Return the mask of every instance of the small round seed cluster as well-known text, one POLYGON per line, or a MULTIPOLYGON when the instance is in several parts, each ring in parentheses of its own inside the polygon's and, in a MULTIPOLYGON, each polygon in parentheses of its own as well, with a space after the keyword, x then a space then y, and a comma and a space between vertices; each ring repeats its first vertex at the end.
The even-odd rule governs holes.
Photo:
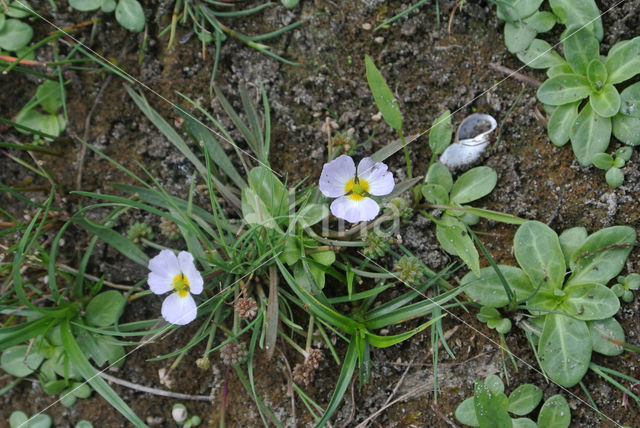
POLYGON ((317 349, 310 349, 304 363, 302 364, 296 364, 293 371, 293 378, 295 382, 305 384, 303 385, 308 385, 313 382, 316 370, 319 368, 319 364, 324 360, 324 356, 321 350, 317 349))
POLYGON ((196 360, 196 365, 199 369, 204 370, 205 370, 209 369, 210 365, 210 361, 208 358, 204 357, 203 357, 196 360))
POLYGON ((373 229, 362 236, 365 246, 363 252, 365 256, 373 259, 384 256, 389 249, 392 241, 391 237, 385 236, 377 231, 373 229))
POLYGON ((151 241, 154 237, 153 231, 152 231, 151 227, 144 223, 140 222, 137 222, 129 228, 127 232, 127 238, 133 242, 133 243, 138 244, 141 242, 141 238, 145 238, 151 241))
POLYGON ((178 225, 173 222, 169 219, 165 217, 161 217, 160 223, 159 227, 162 234, 167 238, 171 240, 177 240, 180 236, 180 231, 178 225))
POLYGON ((220 351, 220 355, 224 364, 229 365, 234 365, 239 364, 245 361, 248 355, 248 351, 246 349, 245 342, 231 342, 221 347, 220 351))
POLYGON ((234 305, 234 309, 240 318, 251 320, 255 318, 258 309, 256 301, 251 297, 246 298, 239 298, 234 305))
POLYGON ((417 258, 405 255, 398 260, 394 266, 394 268, 401 281, 409 285, 417 283, 422 279, 424 275, 422 269, 421 263, 417 258))

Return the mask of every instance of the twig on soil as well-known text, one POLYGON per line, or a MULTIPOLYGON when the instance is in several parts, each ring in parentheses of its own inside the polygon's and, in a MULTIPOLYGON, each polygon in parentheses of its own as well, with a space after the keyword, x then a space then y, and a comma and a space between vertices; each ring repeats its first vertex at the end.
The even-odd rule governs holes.
POLYGON ((202 401, 213 401, 215 397, 202 395, 193 395, 178 393, 140 385, 118 378, 114 377, 103 372, 99 372, 99 375, 106 380, 125 387, 139 391, 155 395, 160 396, 183 400, 202 401))
POLYGON ((520 73, 507 67, 494 63, 489 63, 489 67, 496 71, 509 75, 509 77, 512 77, 535 88, 541 87, 542 82, 538 80, 528 76, 520 73))
POLYGON ((431 408, 437 416, 450 426, 456 428, 457 428, 457 425, 456 425, 443 414, 438 410, 436 408, 434 404, 431 404, 431 408))
POLYGON ((287 378, 287 393, 291 398, 291 403, 292 413, 291 413, 293 421, 293 426, 296 426, 295 396, 293 388, 293 377, 291 367, 285 354, 282 349, 284 348, 284 342, 279 350, 286 367, 285 374, 287 378))
POLYGON ((358 425, 357 424, 356 428, 366 428, 368 424, 377 418, 383 411, 399 402, 406 400, 415 396, 420 395, 427 392, 431 387, 430 385, 420 385, 401 396, 397 398, 391 402, 383 406, 358 425))

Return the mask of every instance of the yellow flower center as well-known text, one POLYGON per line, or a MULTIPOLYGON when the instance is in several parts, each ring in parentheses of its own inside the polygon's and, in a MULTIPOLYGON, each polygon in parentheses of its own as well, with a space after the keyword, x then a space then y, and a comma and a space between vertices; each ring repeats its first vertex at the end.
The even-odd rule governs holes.
POLYGON ((181 298, 186 297, 189 293, 190 288, 188 279, 183 273, 179 273, 173 278, 172 283, 173 287, 181 298))
POLYGON ((355 201, 360 201, 364 199, 370 188, 369 184, 366 180, 362 179, 354 178, 356 179, 350 179, 345 185, 345 193, 347 193, 349 198, 355 201))

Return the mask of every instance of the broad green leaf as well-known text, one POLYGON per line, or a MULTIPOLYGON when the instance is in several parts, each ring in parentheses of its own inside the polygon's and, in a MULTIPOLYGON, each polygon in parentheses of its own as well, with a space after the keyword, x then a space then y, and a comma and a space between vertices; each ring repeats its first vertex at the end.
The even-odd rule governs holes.
POLYGON ((519 416, 523 416, 528 414, 536 408, 542 399, 542 390, 533 384, 524 384, 515 389, 509 396, 509 402, 507 410, 510 412, 519 416))
POLYGON ((270 229, 277 228, 278 226, 271 214, 270 211, 262 200, 252 188, 247 187, 242 190, 242 197, 241 206, 243 218, 248 224, 261 225, 270 229))
POLYGON ((125 297, 119 292, 115 290, 109 290, 98 294, 93 298, 92 298, 86 308, 86 313, 85 317, 88 322, 97 327, 105 327, 113 324, 118 320, 124 309, 126 301, 125 297))
POLYGON ((555 382, 565 387, 571 387, 578 383, 587 371, 591 357, 592 346, 589 337, 590 333, 585 321, 575 319, 561 314, 549 313, 546 317, 542 333, 539 339, 538 352, 541 366, 549 377, 555 382))
POLYGON ((440 185, 436 184, 426 184, 421 187, 421 191, 423 195, 427 201, 433 204, 440 205, 447 205, 449 202, 449 193, 445 188, 440 185))
POLYGON ((546 73, 549 78, 559 75, 564 74, 572 74, 573 72, 572 68, 571 67, 568 63, 564 62, 563 63, 549 68, 546 73))
POLYGON ((546 104, 555 105, 561 105, 578 101, 588 96, 591 92, 591 87, 586 77, 573 74, 565 74, 555 76, 545 81, 537 90, 537 96, 540 101, 546 104))
POLYGON ((75 397, 71 391, 72 390, 67 389, 61 393, 60 399, 60 403, 64 406, 66 407, 70 407, 74 405, 77 401, 77 397, 75 397))
POLYGON ((311 252, 310 255, 314 260, 321 264, 325 266, 331 266, 336 259, 335 252, 330 250, 324 250, 322 251, 311 252))
POLYGON ((496 0, 497 7, 497 15, 499 19, 509 22, 520 20, 529 17, 537 11, 543 0, 496 0))
POLYGON ((537 38, 532 41, 527 50, 517 53, 518 58, 529 67, 537 69, 547 68, 559 65, 565 64, 565 60, 545 41, 537 38))
POLYGON ((296 214, 296 219, 299 224, 304 228, 312 226, 320 222, 330 214, 329 208, 324 204, 307 204, 301 211, 296 214))
POLYGON ((92 391, 88 384, 84 383, 77 382, 73 382, 72 384, 71 382, 71 389, 74 396, 85 399, 89 397, 90 396, 92 391))
POLYGON ((288 218, 289 214, 289 194, 286 187, 275 175, 270 169, 263 166, 259 166, 254 168, 249 172, 248 181, 251 188, 259 197, 268 209, 270 214, 280 223, 288 218))
POLYGON ((614 86, 610 84, 606 84, 599 92, 591 92, 589 99, 590 99, 590 104, 594 111, 594 112, 603 117, 608 118, 617 114, 620 108, 621 102, 620 95, 614 86))
POLYGON ((453 185, 453 179, 451 174, 448 168, 444 165, 438 162, 433 163, 428 171, 425 179, 425 183, 430 184, 435 184, 439 185, 443 187, 447 193, 450 192, 453 185))
POLYGON ((27 24, 17 19, 6 19, 0 31, 0 49, 14 52, 28 45, 33 35, 33 29, 27 24))
MULTIPOLYGON (((464 291, 471 300, 487 307, 503 307, 510 303, 503 285, 493 267, 486 267, 481 269, 479 277, 473 273, 469 273, 463 277, 460 283, 464 287, 464 291)), ((521 300, 531 295, 535 290, 528 277, 522 270, 516 267, 505 265, 497 265, 515 295, 517 300, 521 300)))
POLYGON ((612 187, 618 187, 623 183, 624 179, 624 175, 621 170, 617 167, 612 167, 606 172, 605 177, 607 184, 612 187))
POLYGON ((532 420, 528 418, 515 418, 517 419, 512 419, 513 424, 513 428, 538 428, 538 425, 532 420))
POLYGON ((25 424, 28 420, 29 419, 27 415, 23 412, 21 411, 15 411, 11 413, 9 421, 10 424, 10 428, 16 428, 25 426, 25 424))
POLYGON ((549 0, 549 4, 553 12, 558 17, 558 22, 565 25, 568 29, 585 27, 591 31, 599 41, 603 39, 603 30, 602 21, 600 17, 600 13, 594 0, 549 0))
POLYGON ((16 18, 24 18, 33 15, 31 11, 33 8, 30 3, 25 0, 15 0, 9 3, 9 10, 7 14, 9 17, 16 18))
POLYGON ((558 237, 555 232, 543 223, 536 221, 529 221, 518 228, 514 238, 514 254, 520 266, 529 277, 535 289, 541 283, 543 289, 551 290, 555 288, 562 288, 566 268, 558 237))
POLYGON ((145 17, 144 12, 140 4, 137 0, 119 0, 115 12, 116 19, 120 25, 132 32, 139 32, 143 30, 145 25, 145 17))
POLYGON ((576 74, 583 76, 587 76, 587 68, 590 62, 595 59, 599 59, 599 44, 597 39, 588 28, 581 27, 580 29, 567 31, 570 35, 565 39, 563 44, 565 56, 567 61, 576 74))
POLYGON ((578 108, 581 102, 577 101, 576 102, 564 104, 557 107, 551 115, 548 124, 548 132, 551 142, 558 146, 562 146, 569 141, 571 130, 578 116, 578 108))
POLYGON ((606 61, 606 67, 609 75, 607 83, 616 84, 628 80, 640 72, 640 37, 636 37, 616 50, 612 49, 606 61))
POLYGON ((571 266, 570 259, 571 255, 580 247, 583 245, 588 235, 587 230, 583 227, 574 227, 564 231, 560 234, 559 239, 560 245, 563 252, 564 257, 566 266, 571 266))
POLYGON ((619 113, 612 118, 612 130, 613 134, 618 140, 624 144, 632 146, 640 145, 640 132, 637 131, 640 129, 640 117, 636 117, 626 116, 619 113))
POLYGON ((570 268, 574 272, 567 282, 567 285, 595 283, 605 284, 620 273, 632 248, 636 241, 636 233, 633 228, 626 226, 613 226, 601 230, 594 233, 587 238, 583 245, 572 253, 570 268))
POLYGON ((459 256, 470 269, 477 274, 479 274, 479 255, 477 250, 463 223, 456 219, 449 217, 451 220, 450 224, 446 225, 437 225, 437 237, 440 242, 443 240, 447 240, 450 246, 455 250, 454 255, 459 256))
POLYGON ((536 32, 541 33, 548 31, 556 24, 556 18, 554 14, 550 12, 544 11, 538 11, 530 17, 525 19, 526 24, 535 30, 536 32))
POLYGON ((608 75, 607 70, 605 65, 600 58, 595 58, 588 63, 587 70, 587 77, 590 82, 595 90, 598 90, 604 86, 607 80, 608 75))
POLYGON ((546 400, 541 409, 538 418, 538 426, 542 428, 565 428, 569 427, 571 420, 570 409, 566 400, 563 396, 558 394, 553 396, 546 400))
POLYGON ((605 118, 597 114, 588 103, 584 107, 578 116, 571 131, 570 137, 573 151, 579 162, 584 166, 590 165, 594 154, 604 152, 607 148, 610 141, 612 127, 610 118, 605 118))
POLYGON ((491 192, 497 183, 497 173, 490 167, 482 166, 471 169, 460 176, 455 182, 451 191, 450 199, 452 203, 463 204, 482 198, 491 192))
POLYGON ((69 5, 73 8, 77 10, 85 12, 95 10, 101 7, 103 0, 69 0, 69 5))
POLYGON ((610 318, 617 313, 620 307, 619 301, 615 294, 607 287, 601 284, 581 284, 577 285, 568 285, 563 290, 566 295, 565 299, 557 309, 573 317, 584 321, 610 318))
POLYGON ((41 106, 50 114, 56 114, 58 109, 62 106, 62 97, 60 83, 49 80, 45 80, 38 88, 36 92, 36 97, 41 106))
POLYGON ((455 413, 455 417, 460 423, 474 427, 478 427, 479 423, 476 416, 474 402, 474 397, 470 397, 465 400, 456 408, 455 413))
POLYGON ((613 167, 615 162, 613 157, 607 153, 596 153, 592 159, 593 165, 600 169, 607 170, 613 167))
POLYGON ((116 6, 116 1, 114 0, 102 0, 101 8, 102 12, 109 13, 113 12, 115 10, 116 6))
MULTIPOLYGON (((477 217, 481 217, 500 222, 511 224, 516 224, 520 225, 527 221, 527 220, 508 214, 496 211, 476 208, 472 207, 465 206, 463 207, 455 207, 466 214, 460 219, 467 224, 472 225, 467 220, 469 215, 477 217)), ((450 213, 454 211, 454 209, 447 209, 447 212, 450 213)))
POLYGON ((2 31, 2 29, 6 21, 6 17, 4 13, 0 13, 0 31, 2 31))
POLYGON ((504 35, 505 45, 511 53, 517 53, 526 50, 537 35, 537 31, 522 21, 512 21, 510 22, 506 22, 504 28, 504 35))
POLYGON ((624 89, 620 95, 621 99, 621 106, 620 111, 622 114, 636 118, 640 118, 640 81, 631 85, 624 89))
MULTIPOLYGON (((54 136, 58 136, 64 128, 64 120, 60 121, 57 115, 43 114, 33 108, 29 110, 24 110, 19 113, 16 118, 16 122, 19 124, 43 133, 54 136)), ((21 133, 29 133, 29 132, 18 129, 21 133)))
POLYGON ((504 384, 500 378, 500 377, 494 374, 490 374, 485 378, 484 383, 488 387, 490 394, 497 395, 504 392, 504 384))
POLYGON ((512 422, 507 412, 495 395, 490 392, 488 387, 482 382, 476 382, 474 390, 474 403, 475 411, 479 426, 483 427, 504 428, 512 428, 512 422))
POLYGON ((451 121, 451 114, 449 110, 447 110, 435 120, 429 132, 429 146, 432 153, 437 155, 442 154, 451 142, 453 130, 453 127, 451 121))
POLYGON ((590 331, 593 351, 610 356, 621 355, 624 351, 624 347, 622 346, 625 341, 625 337, 624 330, 615 318, 612 317, 607 319, 590 321, 587 323, 590 331))
POLYGON ((375 101, 384 119, 389 126, 395 130, 400 130, 402 127, 402 116, 397 101, 382 75, 375 65, 371 57, 365 55, 366 77, 375 101))
POLYGON ((34 372, 41 364, 44 358, 35 348, 29 349, 29 345, 17 345, 4 350, 0 358, 0 367, 9 374, 18 377, 24 377, 34 372))

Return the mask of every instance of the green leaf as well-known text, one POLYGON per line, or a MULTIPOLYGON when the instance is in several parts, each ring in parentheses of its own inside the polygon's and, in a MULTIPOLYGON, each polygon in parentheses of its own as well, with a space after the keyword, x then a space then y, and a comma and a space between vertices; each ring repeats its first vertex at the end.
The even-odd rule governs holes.
POLYGON ((9 17, 16 18, 24 18, 32 15, 33 7, 26 0, 22 0, 18 1, 14 0, 9 5, 9 10, 7 14, 9 17))
POLYGON ((493 395, 497 395, 504 392, 504 384, 500 378, 500 377, 494 374, 490 374, 485 378, 484 383, 488 388, 490 393, 493 395))
POLYGON ((88 384, 84 383, 76 382, 71 383, 71 388, 72 394, 78 398, 86 399, 87 398, 91 395, 92 391, 88 384))
POLYGON ((437 238, 441 243, 445 239, 448 243, 447 247, 443 246, 446 249, 454 249, 453 254, 461 258, 466 265, 475 273, 479 275, 479 254, 471 238, 467 232, 466 227, 462 222, 452 217, 446 217, 449 219, 448 224, 436 225, 437 234, 437 238))
POLYGON ((603 36, 603 28, 600 13, 594 0, 582 0, 578 1, 572 0, 549 0, 549 4, 553 12, 558 17, 558 22, 565 25, 568 29, 586 27, 598 40, 602 40, 603 36))
POLYGON ((537 31, 522 21, 513 21, 509 22, 506 22, 504 28, 504 38, 507 49, 512 53, 517 53, 526 50, 534 39, 536 39, 537 31))
POLYGON ((456 408, 455 413, 455 417, 460 423, 474 427, 478 427, 479 423, 476 416, 474 402, 474 397, 470 397, 465 400, 456 408))
POLYGON ((596 153, 592 159, 593 165, 600 169, 607 170, 614 166, 614 158, 607 153, 596 153))
POLYGON ((546 316, 542 333, 539 339, 538 350, 541 367, 553 381, 565 387, 571 387, 578 383, 587 371, 591 357, 592 348, 588 328, 585 321, 575 319, 561 314, 550 313, 546 316))
POLYGON ((534 410, 540 402, 542 398, 542 390, 533 384, 524 384, 515 389, 509 396, 509 402, 507 410, 510 412, 519 416, 523 416, 534 410))
POLYGON ((69 0, 69 5, 73 8, 77 10, 85 12, 95 10, 101 7, 103 0, 69 0))
POLYGON ((66 390, 61 393, 60 399, 60 403, 64 406, 66 407, 70 407, 72 406, 76 403, 77 399, 70 390, 66 390))
POLYGON ((558 146, 562 146, 569 141, 571 130, 578 116, 578 108, 580 104, 580 100, 575 102, 561 105, 556 108, 551 115, 548 124, 548 132, 551 142, 558 146))
POLYGON ((289 213, 289 194, 286 187, 275 175, 270 169, 263 166, 258 166, 251 170, 248 177, 249 185, 259 197, 268 209, 270 214, 280 223, 284 220, 288 219, 289 213))
POLYGON ((445 189, 447 193, 450 192, 453 185, 453 179, 451 174, 448 168, 444 165, 438 162, 433 163, 428 171, 425 179, 425 183, 430 184, 436 184, 441 186, 445 189))
POLYGON ((631 85, 624 89, 620 95, 621 100, 621 104, 620 111, 622 114, 636 118, 640 118, 640 81, 631 85))
POLYGON ((507 412, 495 395, 491 393, 488 387, 482 382, 476 382, 474 390, 474 403, 475 411, 479 426, 483 427, 504 428, 512 428, 512 422, 507 412))
POLYGON ((20 411, 15 411, 13 412, 12 412, 9 420, 10 426, 12 428, 14 428, 23 427, 28 420, 28 417, 24 412, 20 411))
POLYGON ((540 101, 546 104, 555 105, 561 105, 581 100, 586 97, 591 93, 591 87, 586 77, 573 74, 561 74, 553 77, 545 81, 537 90, 537 96, 540 101))
POLYGON ((497 183, 497 173, 491 167, 482 166, 471 169, 460 176, 455 182, 451 191, 450 199, 452 203, 463 204, 482 198, 491 192, 497 183))
POLYGON ((510 22, 520 20, 529 17, 537 11, 543 0, 496 0, 497 7, 497 15, 499 19, 510 22))
POLYGON ((549 78, 559 75, 564 74, 573 74, 573 71, 571 67, 568 63, 564 62, 562 63, 549 68, 546 73, 549 78))
POLYGON ((145 17, 144 12, 140 4, 137 0, 119 0, 115 12, 116 20, 125 28, 133 32, 139 32, 143 30, 145 25, 145 17))
MULTIPOLYGON (((479 276, 471 272, 464 276, 459 284, 464 287, 464 291, 471 300, 480 304, 484 307, 503 307, 509 304, 509 300, 506 293, 503 285, 493 267, 480 268, 479 276)), ((516 300, 521 300, 531 295, 535 290, 528 277, 522 270, 516 267, 505 265, 497 265, 500 271, 506 280, 509 286, 516 296, 516 300)))
POLYGON ((616 49, 612 48, 606 61, 606 67, 609 75, 607 83, 616 84, 627 80, 640 73, 640 37, 636 37, 620 47, 616 49))
POLYGON ((50 114, 56 114, 58 109, 62 106, 62 97, 60 83, 49 80, 45 80, 38 88, 36 92, 36 97, 41 106, 50 114))
POLYGON ((512 419, 513 424, 513 428, 538 428, 538 425, 532 420, 528 418, 515 418, 517 419, 512 419))
POLYGON ((558 394, 551 397, 543 404, 538 417, 538 426, 548 428, 565 428, 569 427, 571 420, 570 409, 566 400, 563 396, 558 394))
POLYGON ((301 258, 302 254, 302 249, 300 240, 295 236, 289 236, 286 237, 285 245, 282 253, 279 258, 289 266, 293 265, 301 258))
POLYGON ((79 347, 72 333, 69 321, 64 321, 61 327, 61 336, 67 353, 75 369, 79 371, 82 376, 96 392, 97 392, 118 411, 137 427, 148 427, 106 382, 105 380, 98 376, 96 370, 92 367, 84 354, 79 347))
POLYGON ((112 246, 117 250, 130 259, 135 262, 146 267, 148 264, 149 259, 144 252, 143 252, 130 241, 110 228, 83 218, 75 218, 74 222, 112 246))
POLYGON ((621 114, 618 114, 612 118, 612 127, 613 135, 621 142, 628 145, 635 146, 640 145, 640 132, 637 131, 640 129, 640 117, 632 117, 621 114))
POLYGON ((426 200, 431 203, 437 205, 447 205, 449 202, 449 193, 445 188, 440 185, 436 184, 426 184, 421 187, 421 191, 426 200))
POLYGON ((17 19, 7 19, 0 30, 0 49, 8 51, 16 51, 28 45, 33 35, 33 30, 29 25, 17 19))
POLYGON ((543 284, 541 288, 549 290, 562 287, 566 268, 558 237, 555 232, 543 223, 535 221, 529 221, 518 228, 514 238, 514 254, 520 266, 529 277, 534 287, 537 288, 539 284, 543 284))
POLYGON ((576 285, 568 285, 563 290, 566 295, 565 300, 559 305, 558 309, 570 316, 584 321, 609 318, 616 314, 620 307, 619 301, 615 294, 607 287, 601 284, 580 284, 576 285))
POLYGON ((588 63, 587 70, 587 77, 594 89, 598 90, 604 86, 607 80, 608 75, 607 70, 605 65, 600 58, 595 58, 588 63))
POLYGON ((610 84, 606 84, 599 92, 591 92, 590 97, 590 104, 594 111, 594 112, 603 117, 608 118, 617 114, 620 108, 621 102, 620 95, 614 86, 610 84))
POLYGON ((101 8, 102 12, 109 13, 113 12, 115 10, 116 6, 116 1, 114 0, 102 0, 101 8))
POLYGON ((625 162, 629 161, 632 155, 633 151, 630 147, 620 147, 615 151, 616 161, 621 161, 623 162, 621 166, 620 167, 624 166, 625 162))
POLYGON ((97 295, 90 301, 86 308, 86 312, 85 319, 91 324, 97 327, 105 327, 113 324, 118 320, 124 309, 126 301, 125 297, 119 292, 115 290, 108 290, 97 295))
POLYGON ((605 178, 608 185, 612 187, 618 187, 623 184, 624 179, 624 175, 620 169, 616 167, 611 167, 606 173, 605 178))
POLYGON ((548 31, 556 24, 556 18, 554 14, 550 12, 544 11, 538 11, 530 17, 524 20, 528 26, 532 28, 537 32, 542 33, 548 31))
POLYGON ((612 127, 610 118, 605 118, 597 114, 588 103, 580 113, 573 126, 570 137, 574 154, 583 166, 587 166, 591 164, 593 156, 606 150, 610 141, 612 127))
POLYGON ((601 230, 594 233, 587 238, 583 245, 572 253, 570 267, 574 274, 567 280, 567 285, 595 283, 605 284, 620 273, 632 248, 636 241, 636 233, 633 228, 626 226, 613 226, 601 230))
POLYGON ((17 345, 4 350, 0 358, 0 367, 9 374, 18 377, 24 377, 34 372, 41 364, 44 358, 37 350, 33 348, 30 351, 28 345, 17 345))
POLYGON ((386 122, 389 126, 395 130, 400 130, 402 127, 402 116, 397 101, 382 75, 375 65, 370 56, 365 55, 366 77, 377 106, 386 122))
POLYGON ((568 30, 569 36, 565 39, 563 44, 565 56, 567 61, 576 74, 583 76, 587 76, 587 70, 588 66, 592 60, 599 59, 599 44, 597 39, 589 29, 582 27, 576 31, 572 30, 568 30))
POLYGON ((565 60, 545 41, 537 38, 532 41, 527 50, 517 53, 518 58, 529 67, 537 69, 547 68, 559 65, 565 64, 565 60))
POLYGON ((612 317, 607 319, 591 321, 587 323, 591 336, 593 351, 610 356, 614 356, 622 354, 625 348, 621 345, 625 342, 625 335, 623 329, 616 319, 612 317))
POLYGON ((581 247, 587 238, 588 235, 587 230, 583 227, 573 227, 562 232, 559 237, 559 241, 562 249, 565 261, 566 266, 570 266, 570 258, 573 253, 580 247, 581 247))
POLYGON ((452 138, 453 128, 451 120, 451 114, 449 110, 447 110, 435 120, 429 132, 429 146, 432 153, 436 155, 442 154, 449 145, 452 138))
POLYGON ((336 259, 335 252, 330 250, 324 250, 322 251, 318 251, 310 253, 310 256, 316 261, 321 264, 325 266, 331 266, 336 259))
POLYGON ((296 215, 296 222, 300 224, 304 228, 312 226, 320 222, 330 214, 329 208, 324 204, 309 204, 302 208, 296 215))

